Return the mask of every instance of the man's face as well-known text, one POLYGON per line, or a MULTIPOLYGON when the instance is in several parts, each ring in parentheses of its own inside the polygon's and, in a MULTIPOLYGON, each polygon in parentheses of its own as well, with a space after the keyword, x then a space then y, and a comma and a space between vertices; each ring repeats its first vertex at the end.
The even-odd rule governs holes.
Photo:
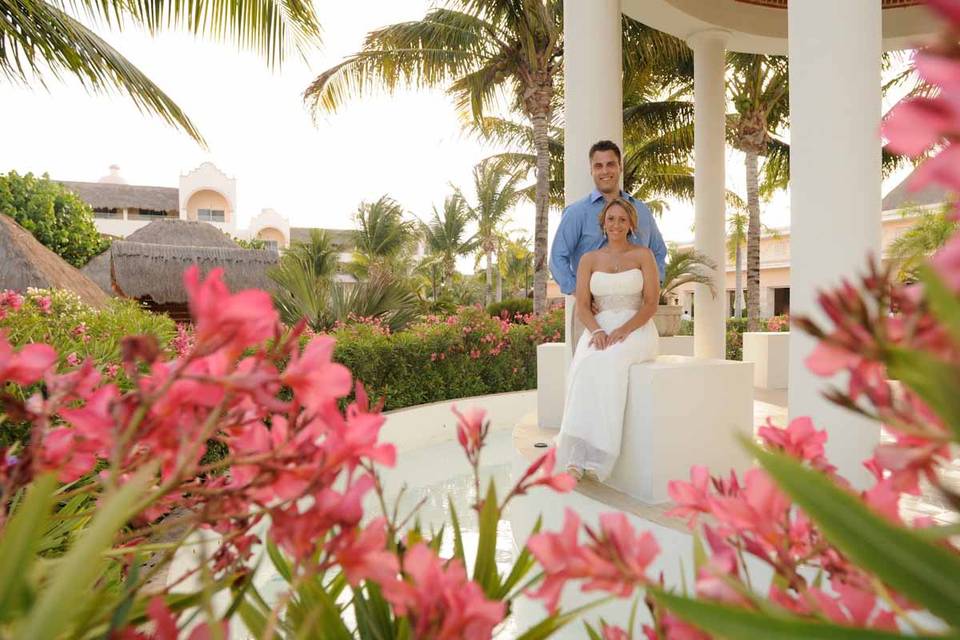
POLYGON ((591 158, 591 173, 595 186, 601 193, 608 194, 619 192, 619 184, 621 173, 621 167, 620 162, 615 152, 609 150, 595 151, 591 158))

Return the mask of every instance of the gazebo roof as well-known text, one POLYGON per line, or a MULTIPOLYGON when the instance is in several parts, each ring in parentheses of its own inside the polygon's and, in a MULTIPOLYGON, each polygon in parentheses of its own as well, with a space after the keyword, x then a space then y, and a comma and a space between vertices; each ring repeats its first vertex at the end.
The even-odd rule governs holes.
MULTIPOLYGON (((790 0, 623 0, 623 12, 642 23, 685 40, 697 32, 713 29, 722 30, 730 34, 726 45, 729 50, 752 53, 787 54, 787 8, 790 0)), ((937 26, 927 8, 917 4, 917 0, 878 0, 885 9, 883 24, 884 49, 889 50, 912 48, 924 37, 937 31, 937 26)))

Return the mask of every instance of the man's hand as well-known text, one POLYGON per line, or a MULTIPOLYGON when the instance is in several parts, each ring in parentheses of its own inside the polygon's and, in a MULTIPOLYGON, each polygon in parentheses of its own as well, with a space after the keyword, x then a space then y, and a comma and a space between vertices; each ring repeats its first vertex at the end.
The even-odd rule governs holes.
POLYGON ((608 346, 609 338, 605 331, 601 330, 592 334, 589 344, 591 346, 598 350, 604 350, 608 346))

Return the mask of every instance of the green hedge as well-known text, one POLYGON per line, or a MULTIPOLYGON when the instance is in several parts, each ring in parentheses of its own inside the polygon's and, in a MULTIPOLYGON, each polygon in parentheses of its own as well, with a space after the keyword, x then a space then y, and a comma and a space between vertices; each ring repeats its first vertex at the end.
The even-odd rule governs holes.
MULTIPOLYGON (((742 347, 743 341, 742 334, 746 331, 747 323, 746 318, 728 318, 726 324, 726 360, 742 360, 742 347)), ((777 316, 761 319, 761 331, 789 331, 789 319, 785 316, 777 316)), ((682 320, 679 335, 693 335, 694 321, 682 320)))
POLYGON ((352 325, 333 333, 337 340, 334 359, 350 368, 356 378, 363 382, 371 396, 384 398, 386 410, 463 397, 530 389, 536 387, 536 348, 539 343, 563 340, 563 311, 556 310, 528 324, 514 324, 494 318, 478 308, 464 308, 456 315, 415 325, 407 330, 393 334, 365 325, 352 325))
POLYGON ((499 302, 490 304, 487 308, 487 313, 496 318, 504 318, 512 322, 521 322, 517 316, 525 316, 533 313, 533 303, 532 299, 526 298, 509 298, 499 302))

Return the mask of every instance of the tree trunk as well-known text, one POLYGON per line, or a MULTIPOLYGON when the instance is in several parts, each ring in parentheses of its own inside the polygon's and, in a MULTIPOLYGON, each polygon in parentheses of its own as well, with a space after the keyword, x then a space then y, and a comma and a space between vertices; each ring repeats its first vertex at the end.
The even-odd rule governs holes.
POLYGON ((488 249, 486 251, 486 277, 485 300, 485 306, 491 304, 492 300, 492 251, 488 249))
POLYGON ((742 249, 741 244, 738 240, 735 253, 735 293, 734 316, 738 318, 742 317, 742 304, 743 298, 742 275, 742 249))
POLYGON ((496 302, 501 302, 503 299, 503 281, 501 261, 501 256, 498 251, 497 262, 497 267, 496 271, 497 275, 496 290, 496 302))
POLYGON ((747 206, 749 215, 747 239, 747 331, 758 331, 760 327, 760 313, 759 298, 760 276, 759 272, 760 254, 760 211, 758 185, 759 172, 758 167, 758 156, 756 152, 748 149, 745 153, 745 160, 747 195, 747 206))
POLYGON ((536 155, 535 223, 534 242, 534 277, 533 281, 534 295, 534 313, 539 316, 547 310, 546 290, 548 277, 547 248, 547 241, 549 218, 549 186, 550 178, 548 137, 549 133, 548 127, 551 117, 552 77, 545 71, 537 76, 538 84, 527 90, 526 105, 533 128, 534 143, 536 155))

